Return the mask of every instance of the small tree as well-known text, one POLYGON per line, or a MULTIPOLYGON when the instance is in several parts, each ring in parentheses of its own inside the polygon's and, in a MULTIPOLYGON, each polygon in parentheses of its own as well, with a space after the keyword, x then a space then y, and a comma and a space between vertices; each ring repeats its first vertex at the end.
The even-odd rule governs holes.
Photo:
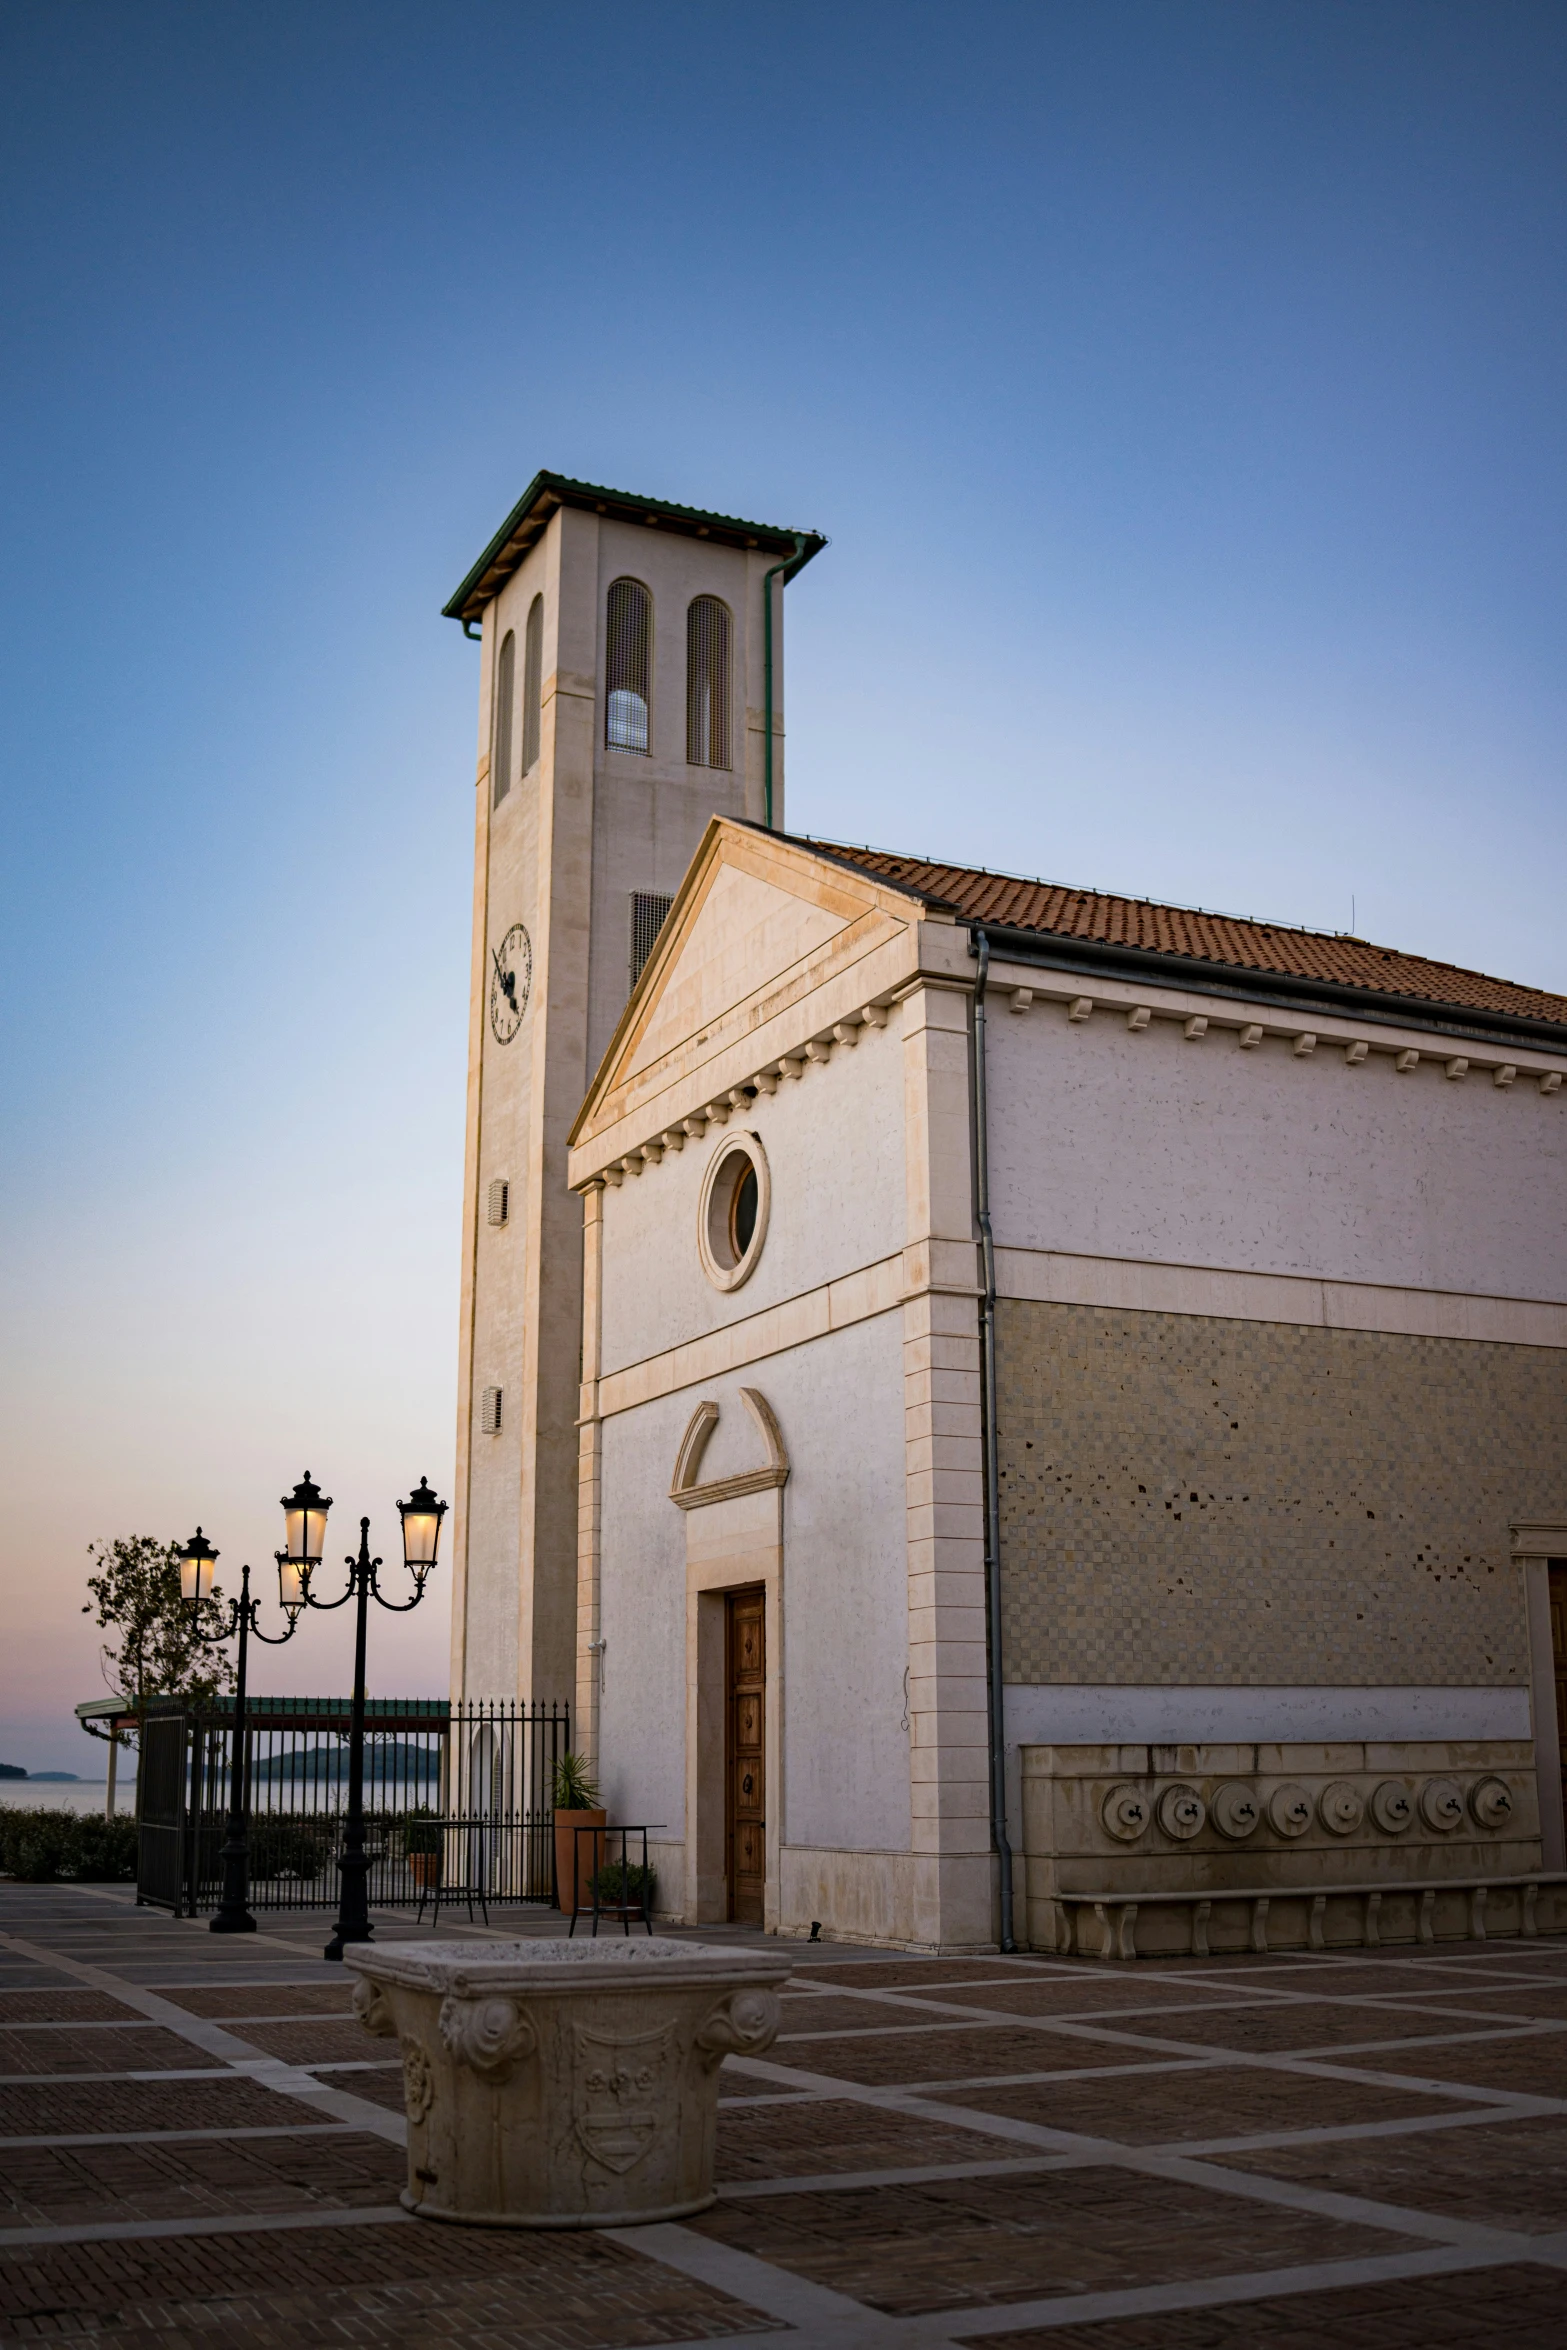
MULTIPOLYGON (((211 1638, 222 1632, 227 1612, 216 1586, 201 1606, 198 1626, 193 1631, 180 1597, 179 1546, 142 1535, 89 1544, 89 1556, 97 1570, 86 1579, 91 1598, 82 1609, 110 1634, 99 1652, 106 1686, 139 1718, 149 1697, 180 1696, 198 1705, 233 1686, 233 1667, 227 1655, 199 1645, 197 1631, 211 1638)), ((109 1731, 92 1729, 91 1734, 109 1739, 109 1731)))

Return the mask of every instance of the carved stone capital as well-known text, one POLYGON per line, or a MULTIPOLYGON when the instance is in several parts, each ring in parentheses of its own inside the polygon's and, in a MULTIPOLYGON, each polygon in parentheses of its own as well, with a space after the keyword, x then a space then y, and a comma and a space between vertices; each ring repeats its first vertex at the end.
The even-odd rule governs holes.
POLYGON ((378 2036, 395 2037, 397 2029, 390 2003, 383 1989, 367 1977, 361 1976, 356 1983, 352 1996, 353 2012, 366 2030, 378 2036))
POLYGON ((781 2009, 778 1997, 772 1990, 741 1988, 717 2005, 695 2034, 694 2047, 700 2052, 706 2070, 717 2066, 727 2054, 758 2055, 773 2043, 780 2027, 781 2009))
POLYGON ((497 2085, 509 2078, 515 2065, 533 2053, 538 2041, 534 2026, 509 1998, 463 1998, 451 1993, 442 2002, 439 2019, 440 2034, 448 2052, 457 2060, 497 2085))

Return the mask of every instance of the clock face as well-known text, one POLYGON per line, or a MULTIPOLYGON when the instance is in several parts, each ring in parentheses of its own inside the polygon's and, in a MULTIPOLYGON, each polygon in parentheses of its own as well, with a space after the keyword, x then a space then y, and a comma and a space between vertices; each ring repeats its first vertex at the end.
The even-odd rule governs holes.
POLYGON ((531 944, 527 930, 520 923, 512 926, 498 948, 493 949, 489 1004, 491 1026, 497 1041, 504 1045, 517 1033, 527 1008, 532 978, 531 944))

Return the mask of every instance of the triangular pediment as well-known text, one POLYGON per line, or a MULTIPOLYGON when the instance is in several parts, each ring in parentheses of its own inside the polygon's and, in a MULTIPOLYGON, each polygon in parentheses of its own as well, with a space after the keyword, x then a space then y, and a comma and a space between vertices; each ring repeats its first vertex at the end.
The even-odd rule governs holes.
POLYGON ((918 895, 759 828, 716 817, 709 826, 572 1131, 573 1144, 592 1136, 686 1071, 695 1071, 720 1058, 728 1041, 754 1031, 900 931, 906 933, 926 909, 918 895))
POLYGON ((649 1006, 647 1019, 623 1063, 623 1075, 631 1078, 718 1018, 754 986, 759 973, 777 976, 812 957, 864 910, 833 892, 833 902, 816 902, 780 885, 778 879, 720 859, 678 957, 649 1006))

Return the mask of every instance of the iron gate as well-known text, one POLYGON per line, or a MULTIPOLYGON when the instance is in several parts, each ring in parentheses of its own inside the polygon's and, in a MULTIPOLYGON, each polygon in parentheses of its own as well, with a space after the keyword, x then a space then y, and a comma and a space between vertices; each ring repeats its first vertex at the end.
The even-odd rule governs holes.
MULTIPOLYGON (((381 1699, 366 1701, 363 1798, 371 1907, 412 1906, 440 1887, 444 1901, 471 1895, 490 1904, 554 1900, 552 1770, 569 1745, 569 1708, 500 1700, 451 1706, 445 1700, 381 1699)), ((336 1908, 347 1795, 351 1703, 349 1699, 248 1698, 245 1731, 251 1906, 259 1909, 336 1908)), ((193 1915, 217 1908, 222 1892, 221 1854, 228 1803, 233 1731, 232 1701, 221 1697, 200 1711, 151 1709, 143 1724, 139 1784, 138 1900, 193 1915)))
POLYGON ((187 1840, 187 1798, 189 1785, 187 1716, 181 1709, 148 1716, 141 1725, 137 1809, 138 1846, 137 1875, 138 1900, 181 1910, 188 1867, 187 1840))

